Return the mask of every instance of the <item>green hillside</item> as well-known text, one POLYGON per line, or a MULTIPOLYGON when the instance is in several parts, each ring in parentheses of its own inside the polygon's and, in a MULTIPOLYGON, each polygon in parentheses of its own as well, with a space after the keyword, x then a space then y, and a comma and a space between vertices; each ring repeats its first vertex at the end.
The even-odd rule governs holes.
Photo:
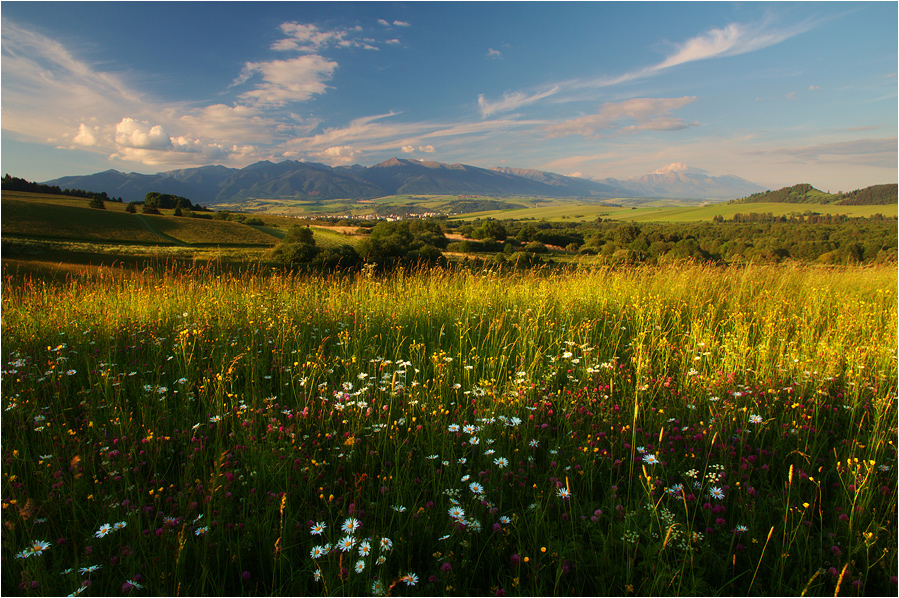
POLYGON ((845 193, 832 194, 821 191, 808 184, 800 184, 788 187, 777 190, 753 194, 745 198, 734 200, 728 203, 771 203, 814 204, 829 204, 838 203, 842 205, 888 205, 897 203, 897 184, 877 185, 845 193))
POLYGON ((88 208, 89 200, 71 197, 3 191, 2 208, 3 216, 0 231, 5 239, 17 237, 35 239, 124 244, 189 246, 242 246, 269 247, 279 242, 279 236, 265 227, 257 227, 231 221, 201 218, 177 217, 167 214, 156 215, 127 213, 123 204, 107 202, 105 210, 88 208))

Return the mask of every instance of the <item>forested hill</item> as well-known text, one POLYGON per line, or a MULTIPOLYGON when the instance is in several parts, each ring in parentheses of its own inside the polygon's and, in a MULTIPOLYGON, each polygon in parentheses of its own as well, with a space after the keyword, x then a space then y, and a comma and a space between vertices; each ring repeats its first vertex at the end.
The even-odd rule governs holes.
POLYGON ((897 184, 876 185, 846 193, 831 194, 819 190, 808 184, 799 184, 791 187, 785 187, 779 190, 756 193, 741 199, 734 200, 730 203, 804 203, 846 205, 889 205, 897 203, 897 184))

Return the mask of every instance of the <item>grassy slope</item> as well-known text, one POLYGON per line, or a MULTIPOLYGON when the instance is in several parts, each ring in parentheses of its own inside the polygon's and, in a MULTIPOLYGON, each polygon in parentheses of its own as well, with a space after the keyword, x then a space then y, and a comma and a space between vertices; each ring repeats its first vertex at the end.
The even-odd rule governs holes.
POLYGON ((123 203, 106 202, 106 210, 89 209, 89 200, 71 197, 3 191, 2 199, 2 235, 101 242, 173 245, 224 245, 269 246, 276 244, 282 235, 274 234, 266 227, 253 227, 234 222, 171 216, 172 210, 166 210, 167 215, 127 214, 123 203))

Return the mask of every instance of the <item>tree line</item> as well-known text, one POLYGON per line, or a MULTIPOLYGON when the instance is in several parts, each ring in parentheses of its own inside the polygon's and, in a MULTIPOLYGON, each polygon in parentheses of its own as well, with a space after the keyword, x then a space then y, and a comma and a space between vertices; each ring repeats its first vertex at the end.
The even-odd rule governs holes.
POLYGON ((12 177, 7 173, 0 182, 0 187, 4 190, 49 194, 54 195, 64 195, 89 199, 96 200, 103 202, 108 201, 122 203, 123 199, 121 197, 115 198, 111 197, 105 192, 96 192, 77 189, 62 189, 58 186, 54 186, 32 182, 16 177, 12 177))

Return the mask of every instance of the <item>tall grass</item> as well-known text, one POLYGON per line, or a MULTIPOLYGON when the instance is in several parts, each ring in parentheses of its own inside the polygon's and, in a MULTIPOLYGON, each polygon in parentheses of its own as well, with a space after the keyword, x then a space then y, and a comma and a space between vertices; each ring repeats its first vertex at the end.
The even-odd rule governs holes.
POLYGON ((264 271, 230 274, 204 268, 123 273, 104 270, 56 284, 6 276, 3 287, 3 593, 306 594, 422 593, 427 594, 872 594, 896 592, 896 272, 892 269, 773 267, 679 267, 519 273, 440 271, 298 277, 264 271))

